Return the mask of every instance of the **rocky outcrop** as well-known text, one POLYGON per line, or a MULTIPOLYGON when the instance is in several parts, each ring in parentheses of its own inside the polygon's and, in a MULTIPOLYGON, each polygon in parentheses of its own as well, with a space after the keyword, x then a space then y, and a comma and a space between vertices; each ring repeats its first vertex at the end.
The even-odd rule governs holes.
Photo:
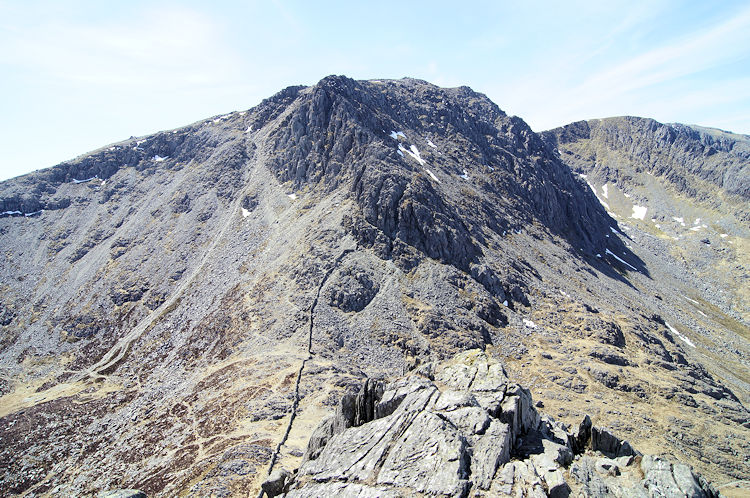
MULTIPOLYGON (((609 245, 621 252, 628 249, 608 237, 611 221, 602 207, 553 152, 520 118, 508 116, 485 96, 465 87, 446 89, 409 78, 396 81, 357 81, 341 76, 329 76, 313 87, 298 92, 272 135, 271 167, 277 178, 297 189, 312 185, 328 191, 344 187, 359 207, 350 228, 364 247, 376 246, 383 257, 403 262, 407 269, 413 268, 413 257, 403 259, 404 244, 419 255, 439 260, 468 273, 504 302, 509 286, 504 286, 491 270, 481 267, 487 234, 485 228, 464 212, 480 213, 496 233, 505 233, 533 220, 569 240, 574 247, 594 256, 609 245), (430 138, 441 137, 451 148, 438 146, 430 138), (463 182, 477 190, 467 197, 463 182)), ((290 93, 287 89, 275 99, 282 103, 290 93)))
POLYGON ((638 186, 638 173, 645 171, 662 179, 678 192, 698 200, 715 202, 716 191, 711 186, 737 198, 741 216, 747 218, 746 202, 750 197, 750 137, 716 129, 678 124, 662 124, 652 119, 626 116, 577 122, 543 133, 544 140, 551 146, 559 149, 562 159, 580 173, 593 174, 603 181, 629 187, 638 186))
POLYGON ((479 351, 468 351, 441 365, 428 365, 402 378, 389 382, 367 380, 359 395, 344 396, 335 414, 320 425, 313 436, 302 464, 291 481, 285 481, 284 491, 288 497, 337 496, 410 496, 424 494, 442 496, 540 496, 565 497, 579 492, 585 496, 669 496, 718 497, 715 489, 686 465, 670 462, 657 456, 643 455, 605 428, 593 426, 588 415, 574 431, 537 411, 529 391, 510 381, 501 364, 479 351))

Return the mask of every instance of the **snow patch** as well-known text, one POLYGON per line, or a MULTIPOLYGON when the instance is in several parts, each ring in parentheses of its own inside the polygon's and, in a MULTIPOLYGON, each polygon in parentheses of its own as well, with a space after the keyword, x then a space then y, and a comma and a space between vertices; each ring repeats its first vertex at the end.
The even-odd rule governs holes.
POLYGON ((422 159, 419 151, 415 145, 411 145, 409 150, 406 151, 409 155, 415 159, 420 165, 424 166, 426 165, 426 161, 422 159))
POLYGON ((433 148, 437 148, 435 144, 430 140, 428 138, 427 142, 428 146, 432 147, 433 148))
POLYGON ((665 325, 669 328, 671 332, 677 336, 677 337, 690 346, 694 348, 697 346, 690 340, 690 339, 683 335, 674 328, 669 323, 665 322, 665 325))
POLYGON ((469 178, 468 172, 464 169, 463 170, 463 174, 460 175, 460 177, 466 180, 470 179, 469 178))
POLYGON ((432 179, 438 183, 441 183, 439 179, 435 176, 431 170, 426 168, 426 171, 432 179))
POLYGON ((727 235, 729 234, 724 233, 720 234, 720 236, 721 238, 725 238, 729 236, 727 235))
POLYGON ((611 232, 615 234, 624 236, 624 234, 623 234, 617 230, 613 227, 610 227, 611 232))
POLYGON ((73 180, 72 180, 74 184, 86 183, 97 178, 97 176, 95 176, 90 178, 79 180, 74 178, 73 180))
POLYGON ((403 157, 404 155, 402 151, 400 150, 396 151, 399 152, 397 153, 403 157))
POLYGON ((251 133, 252 131, 252 126, 248 126, 246 130, 245 129, 245 133, 251 133))
MULTIPOLYGON (((610 209, 608 204, 600 198, 595 188, 587 179, 586 182, 592 191, 599 202, 604 206, 607 211, 610 209)), ((585 175, 581 175, 585 180, 586 176, 585 175)))
POLYGON ((153 156, 152 160, 156 162, 161 162, 165 161, 168 157, 163 157, 157 154, 158 155, 153 156))
POLYGON ((243 207, 242 210, 242 215, 244 219, 250 215, 250 211, 249 211, 243 207))
POLYGON ((24 214, 25 217, 30 217, 42 214, 43 212, 43 210, 39 210, 34 212, 24 214))
POLYGON ((291 200, 295 200, 297 199, 297 195, 295 193, 292 193, 288 194, 288 196, 291 200))
POLYGON ((634 205, 632 208, 632 213, 631 218, 637 219, 644 220, 647 211, 647 207, 643 206, 634 205))
POLYGON ((400 137, 406 138, 404 133, 401 131, 391 131, 390 136, 392 138, 396 140, 400 137))
POLYGON ((631 265, 608 249, 605 249, 605 252, 613 257, 622 263, 630 267, 631 268, 635 271, 638 271, 635 267, 631 265))
POLYGON ((673 220, 678 223, 682 226, 684 227, 685 225, 684 218, 680 217, 672 217, 673 220))
POLYGON ((529 328, 534 329, 538 328, 537 327, 537 326, 533 321, 524 318, 523 321, 524 325, 529 328))
POLYGON ((0 214, 5 215, 15 215, 15 214, 19 215, 24 214, 20 211, 6 211, 0 214))
POLYGON ((624 196, 627 198, 631 198, 631 195, 627 193, 624 193, 624 196))
POLYGON ((570 297, 569 294, 564 291, 560 289, 559 291, 561 295, 565 296, 566 297, 570 297))
POLYGON ((504 305, 502 306, 508 307, 509 305, 507 300, 504 300, 502 304, 504 305))
POLYGON ((604 198, 607 198, 608 200, 608 184, 605 183, 602 188, 604 198))

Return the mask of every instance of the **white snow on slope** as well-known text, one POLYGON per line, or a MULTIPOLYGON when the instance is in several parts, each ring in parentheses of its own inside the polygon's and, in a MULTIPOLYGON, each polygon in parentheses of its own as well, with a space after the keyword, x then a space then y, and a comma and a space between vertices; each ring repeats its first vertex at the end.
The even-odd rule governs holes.
POLYGON ((605 252, 613 257, 622 263, 630 267, 631 268, 635 271, 638 271, 635 267, 631 265, 608 249, 605 249, 605 252))
POLYGON ((524 318, 523 321, 524 325, 529 328, 536 329, 537 327, 537 326, 533 321, 524 318))
POLYGON ((668 323, 666 321, 665 324, 673 334, 674 334, 680 339, 687 344, 692 347, 695 348, 696 346, 690 339, 683 335, 668 323))
POLYGON ((295 200, 297 199, 297 195, 295 193, 292 193, 288 194, 288 196, 291 200, 295 200))
POLYGON ((440 181, 433 173, 430 169, 425 168, 426 171, 432 179, 438 183, 442 183, 440 181))
POLYGON ((250 211, 249 211, 243 207, 242 210, 242 215, 244 219, 250 215, 250 211))
POLYGON ((420 165, 425 166, 426 162, 423 158, 422 160, 420 153, 418 149, 415 145, 411 145, 409 150, 406 151, 408 154, 420 163, 420 165))
POLYGON ((0 214, 7 215, 12 215, 17 214, 19 215, 24 214, 20 211, 6 211, 2 213, 0 213, 0 214))
POLYGON ((684 218, 680 217, 672 217, 673 220, 678 223, 682 226, 684 227, 685 225, 684 218))
MULTIPOLYGON (((605 208, 608 212, 610 210, 609 206, 598 194, 595 187, 587 180, 586 181, 587 185, 588 185, 594 194, 597 199, 605 208)), ((586 175, 579 175, 583 178, 586 179, 586 175)))
POLYGON ((430 140, 428 138, 427 143, 428 145, 433 148, 437 148, 435 144, 430 140))
POLYGON ((86 183, 97 178, 97 176, 95 176, 90 178, 79 180, 74 178, 73 181, 74 184, 86 183))
POLYGON ((634 205, 632 209, 633 211, 631 217, 632 218, 637 219, 644 220, 645 217, 647 212, 647 207, 643 206, 634 205))
POLYGON ((463 170, 463 174, 460 175, 460 177, 466 180, 470 179, 469 178, 468 172, 464 169, 463 170))
POLYGON ((602 188, 604 198, 607 198, 608 200, 608 184, 605 183, 602 188))
POLYGON ((153 156, 152 160, 156 162, 162 162, 168 158, 169 157, 163 157, 157 154, 158 155, 153 156))
POLYGON ((401 131, 392 131, 390 134, 391 138, 398 140, 399 137, 403 137, 406 138, 404 133, 401 131))

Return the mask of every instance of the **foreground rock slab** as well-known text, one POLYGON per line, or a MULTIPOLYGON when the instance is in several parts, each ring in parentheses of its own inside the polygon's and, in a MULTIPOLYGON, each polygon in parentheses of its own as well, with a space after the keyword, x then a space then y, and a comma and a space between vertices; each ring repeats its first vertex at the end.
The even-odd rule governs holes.
POLYGON ((313 435, 302 465, 284 486, 284 497, 338 496, 506 496, 552 497, 583 496, 664 496, 719 497, 718 492, 687 465, 670 462, 658 456, 643 455, 607 429, 594 426, 587 415, 575 431, 538 412, 529 391, 509 380, 502 365, 476 349, 460 355, 441 365, 429 365, 392 382, 368 380, 360 394, 344 397, 335 415, 323 421, 313 435), (361 417, 361 413, 371 414, 372 420, 361 417))

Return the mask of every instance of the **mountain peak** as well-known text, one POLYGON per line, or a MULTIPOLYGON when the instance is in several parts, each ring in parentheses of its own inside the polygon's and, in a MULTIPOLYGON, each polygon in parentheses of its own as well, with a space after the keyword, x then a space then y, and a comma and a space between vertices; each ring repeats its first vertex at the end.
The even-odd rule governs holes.
MULTIPOLYGON (((746 331, 711 278, 739 265, 727 259, 722 271, 704 272, 699 278, 670 258, 679 238, 651 236, 643 210, 637 220, 606 201, 607 190, 581 168, 617 144, 654 158, 673 150, 665 140, 640 141, 669 131, 647 127, 629 141, 624 130, 636 122, 580 123, 559 134, 541 136, 469 87, 442 88, 414 79, 359 81, 332 75, 311 86, 290 86, 250 110, 211 117, 178 129, 125 140, 45 170, 0 183, 0 245, 3 249, 0 304, 0 494, 94 495, 114 486, 140 489, 152 496, 256 495, 269 467, 299 468, 310 433, 345 393, 364 381, 413 370, 476 348, 506 364, 508 376, 519 376, 562 421, 580 420, 583 405, 599 425, 615 426, 634 443, 663 447, 701 467, 702 474, 737 480, 747 473, 747 462, 739 458, 747 440, 746 380, 742 376, 746 331), (721 368, 705 359, 722 357, 721 368), (611 141, 592 144, 599 134, 611 141)), ((699 254, 732 254, 738 228, 699 254)), ((470 382, 475 376, 459 365, 456 382, 470 382)), ((643 171, 644 197, 656 183, 643 171)), ((600 174, 619 175, 616 162, 600 174)), ((512 405, 499 410, 515 417, 512 405)))

